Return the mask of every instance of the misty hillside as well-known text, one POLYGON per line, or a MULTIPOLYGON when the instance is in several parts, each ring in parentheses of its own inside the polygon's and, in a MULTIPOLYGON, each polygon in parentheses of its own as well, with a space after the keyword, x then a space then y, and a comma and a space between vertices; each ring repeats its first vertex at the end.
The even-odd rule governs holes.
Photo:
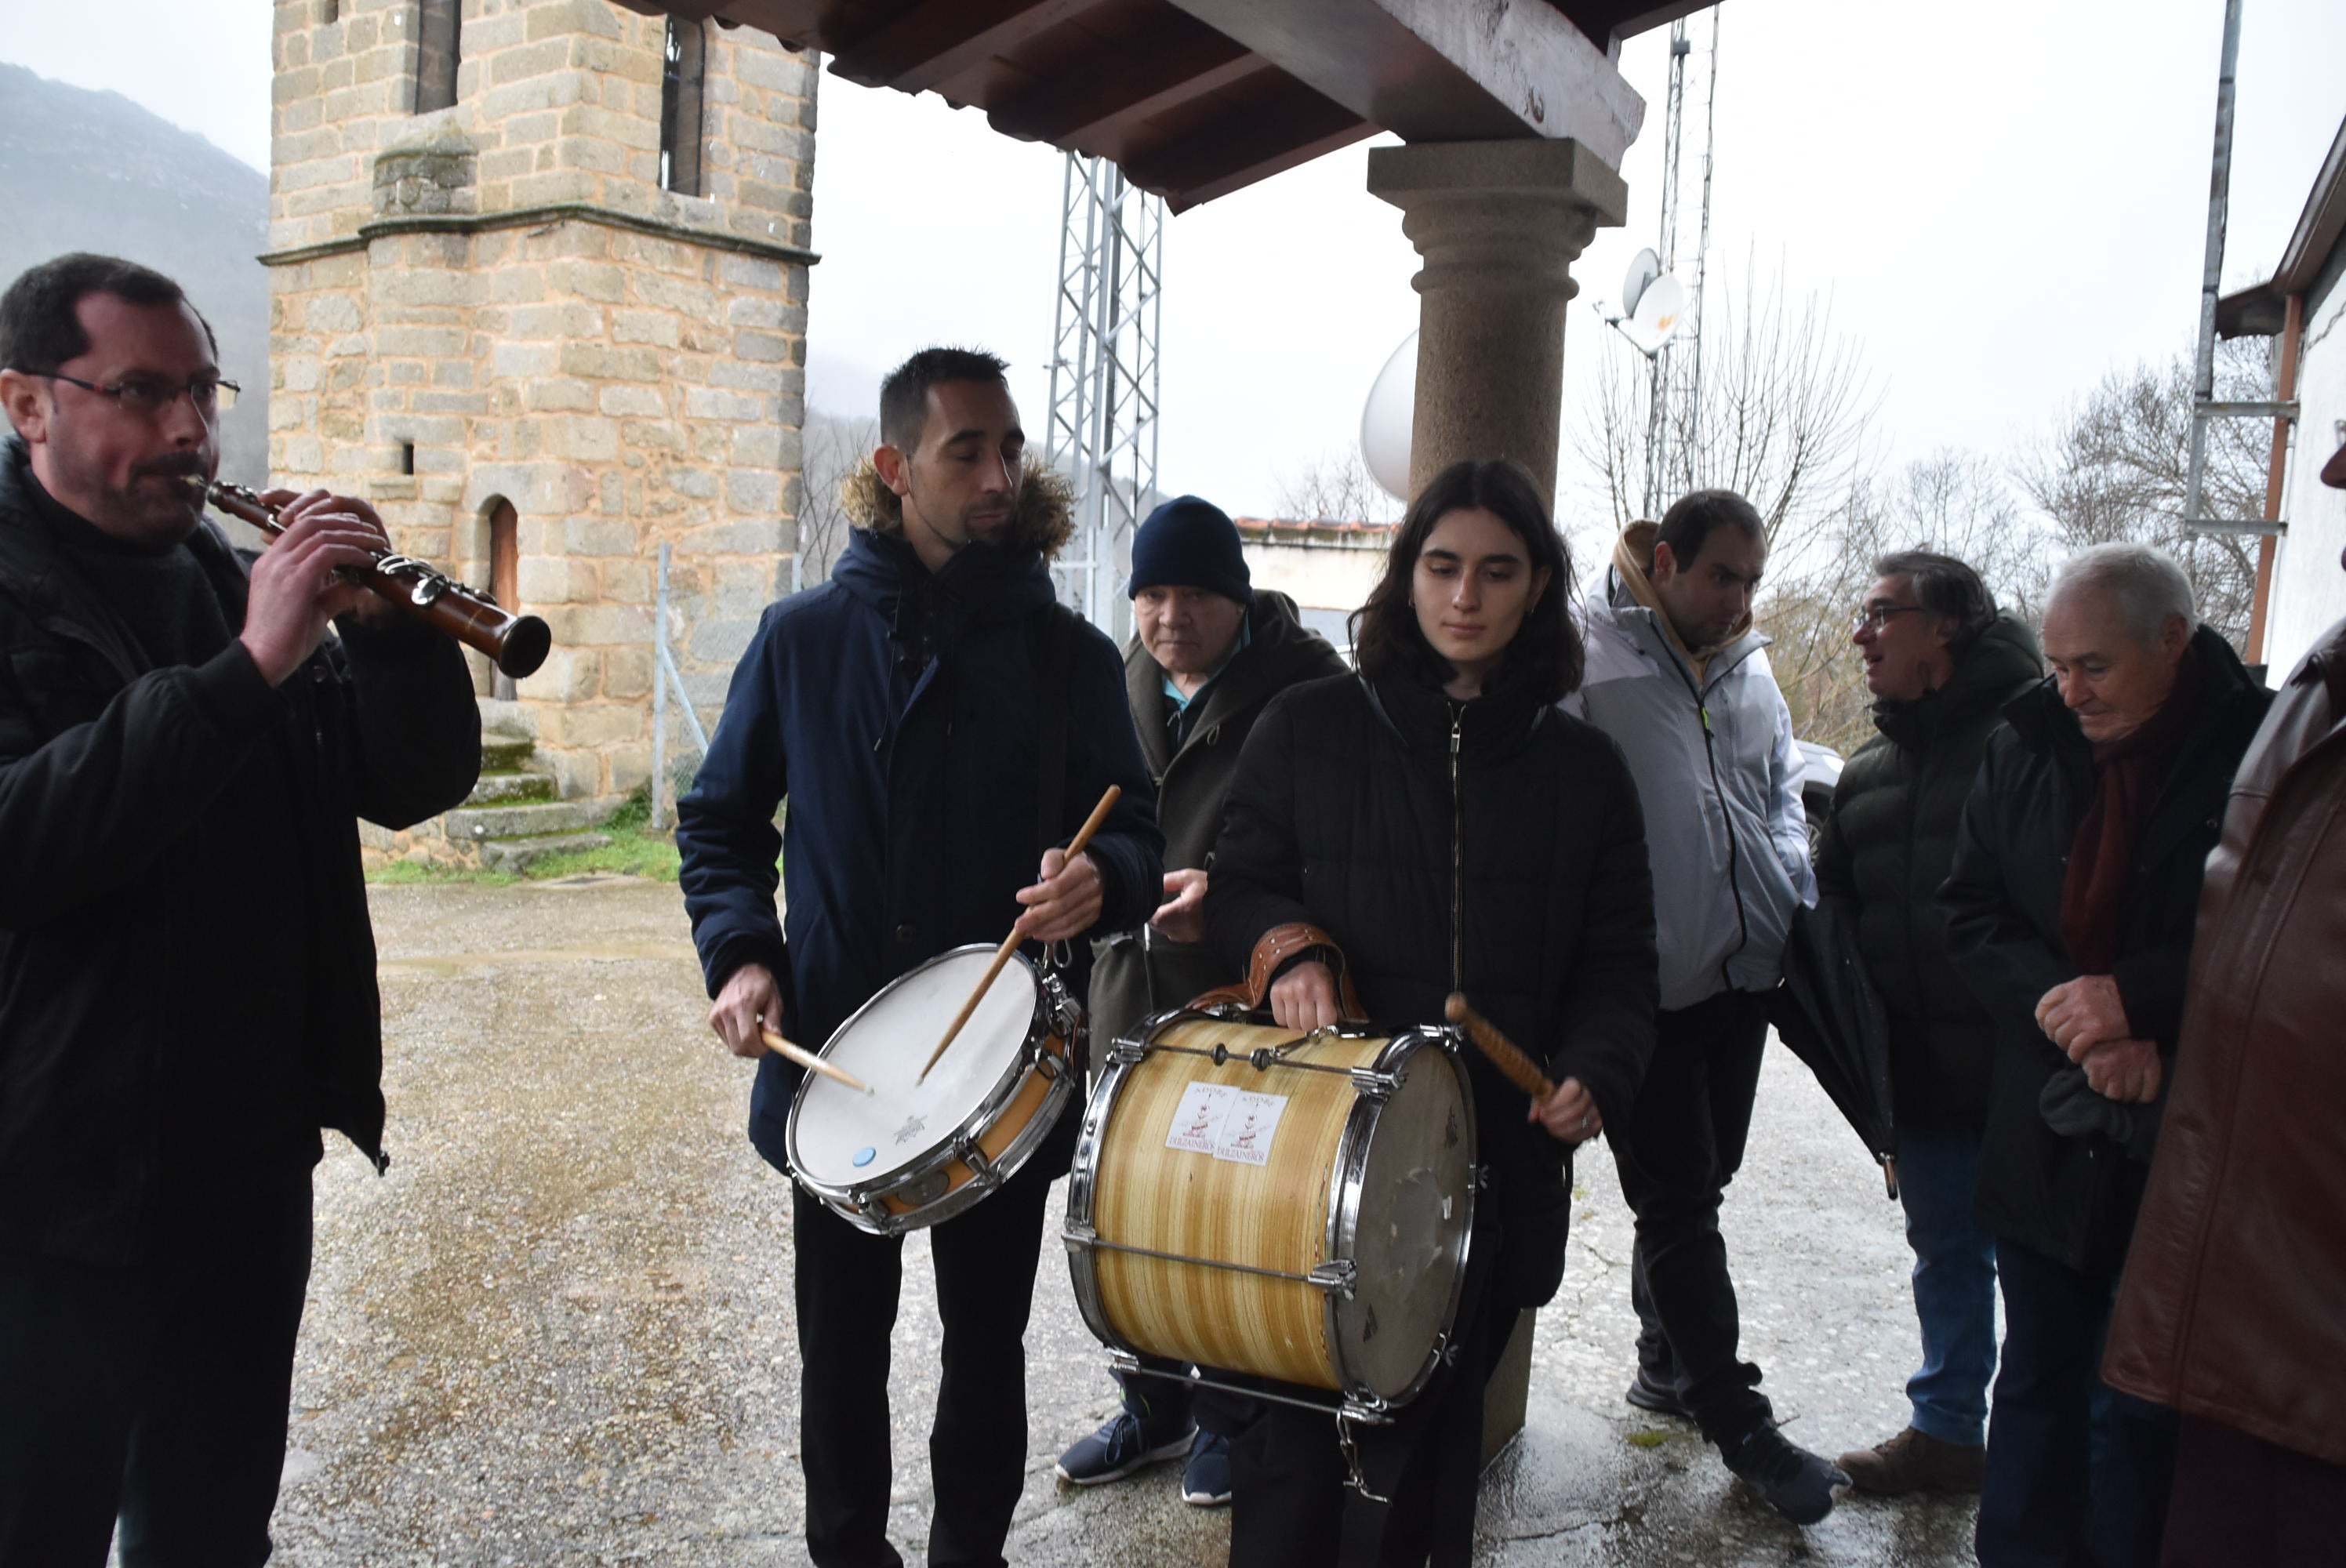
POLYGON ((209 321, 219 341, 223 373, 244 388, 244 396, 224 420, 222 477, 257 485, 267 481, 268 272, 254 258, 264 248, 269 178, 198 136, 180 129, 115 93, 90 91, 46 79, 18 66, 0 66, 0 288, 30 265, 68 249, 96 250, 132 259, 174 277, 209 321))

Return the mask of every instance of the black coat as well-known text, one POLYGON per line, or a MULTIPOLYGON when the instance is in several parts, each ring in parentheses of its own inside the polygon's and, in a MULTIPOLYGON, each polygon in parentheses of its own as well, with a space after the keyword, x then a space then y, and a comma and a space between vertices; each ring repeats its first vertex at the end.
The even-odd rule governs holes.
MULTIPOLYGON (((1161 839, 1112 643, 1056 607, 1048 568, 1037 549, 969 545, 933 576, 900 535, 856 530, 829 582, 770 606, 735 672, 721 720, 692 790, 678 803, 682 888, 710 994, 745 962, 768 966, 784 990, 788 1033, 813 1049, 892 979, 956 945, 1000 942, 1022 910, 1014 895, 1035 881, 1044 841, 1037 813, 1046 721, 1041 676, 1046 661, 1065 661, 1066 740, 1056 843, 1066 843, 1111 782, 1124 793, 1089 850, 1102 877, 1106 903, 1093 935, 1145 920, 1159 901, 1161 839), (786 879, 786 917, 777 913, 774 892, 786 879), (778 834, 775 808, 787 797, 790 809, 778 834)), ((800 1071, 777 1054, 766 1056, 751 1095, 750 1137, 770 1162, 787 1169, 787 1120, 800 1071)))
MULTIPOLYGON (((2061 908, 2068 854, 2097 786, 2090 746, 2049 679, 2008 704, 1965 809, 1951 876, 1940 893, 1953 963, 1996 1023, 1996 1053, 1975 1209, 1982 1227, 2079 1271, 2113 1271, 2126 1252, 2147 1167, 2102 1134, 2069 1138, 2048 1127, 2038 1106, 2045 1084, 2069 1061, 2035 1025, 2035 1008, 2046 992, 2080 975, 2062 943, 2061 908)), ((2192 638, 2204 685, 2199 713, 2143 824, 2113 972, 2131 1028, 2157 1044, 2171 1083, 2203 867, 2218 837, 2231 777, 2271 700, 2218 635, 2203 626, 2192 638)))
POLYGON ((2043 678, 2035 636, 2008 612, 1959 657, 1944 685, 1919 700, 1877 703, 1872 713, 1879 735, 1852 756, 1839 779, 1816 862, 1821 898, 1843 901, 1853 912, 1858 947, 1887 1013, 1894 1122, 1899 1125, 1978 1133, 1986 1122, 1995 1026, 1948 956, 1944 917, 1933 901, 1952 865, 1958 826, 1993 730, 2003 722, 2002 708, 2043 678))
MULTIPOLYGON (((1432 687, 1346 676, 1298 687, 1272 701, 1246 743, 1206 898, 1209 941, 1235 975, 1266 930, 1303 920, 1336 938, 1372 1017, 1389 1028, 1441 1023, 1448 993, 1459 991, 1558 1080, 1576 1076, 1590 1088, 1607 1121, 1626 1120, 1653 1046, 1658 985, 1652 890, 1637 790, 1618 748, 1602 732, 1550 707, 1496 694, 1458 707, 1432 687)), ((1503 1252, 1494 1287, 1507 1305, 1535 1306, 1552 1295, 1561 1276, 1569 1198, 1568 1150, 1525 1117, 1527 1098, 1470 1049, 1481 1161, 1491 1167, 1503 1252)))
MULTIPOLYGON (((382 1165, 380 994, 354 819, 404 828, 458 803, 479 771, 479 718, 468 671, 454 642, 419 626, 373 631, 349 621, 291 677, 271 690, 238 644, 200 667, 148 667, 117 617, 65 564, 24 488, 21 446, 0 454, 0 1241, 97 1263, 123 1264, 139 1256, 157 1195, 187 1173, 163 1169, 165 1054, 175 1047, 174 999, 153 983, 162 953, 201 952, 265 985, 271 964, 304 964, 303 1094, 320 1125, 338 1129, 382 1165), (174 912, 202 906, 208 878, 235 875, 234 847, 202 842, 196 828, 253 747, 280 745, 291 788, 285 799, 250 801, 251 831, 291 833, 305 882, 300 930, 224 930, 174 912)), ((208 522, 188 542, 217 589, 232 628, 242 624, 248 565, 208 522)))
MULTIPOLYGON (((1135 637, 1125 653, 1126 692, 1145 759, 1158 789, 1158 820, 1165 836, 1165 871, 1209 868, 1245 739, 1270 698, 1290 687, 1345 672, 1346 665, 1327 641, 1302 626, 1293 601, 1284 595, 1259 590, 1248 613, 1249 640, 1205 691, 1187 739, 1176 752, 1165 721, 1164 670, 1135 637)), ((1220 965, 1209 944, 1175 942, 1144 923, 1097 943, 1089 1004, 1094 1038, 1103 1044, 1133 1029, 1143 1019, 1238 977, 1220 965)))

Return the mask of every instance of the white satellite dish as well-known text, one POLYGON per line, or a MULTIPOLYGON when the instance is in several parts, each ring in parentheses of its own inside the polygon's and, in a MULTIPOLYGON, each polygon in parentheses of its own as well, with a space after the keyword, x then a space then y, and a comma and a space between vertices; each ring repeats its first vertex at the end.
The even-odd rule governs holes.
POLYGON ((1664 273, 1654 280, 1644 290, 1630 316, 1619 324, 1622 331, 1642 351, 1649 355, 1658 352, 1683 323, 1688 300, 1683 285, 1675 278, 1664 273))
POLYGON ((1656 252, 1649 247, 1639 250, 1630 262, 1623 281, 1620 309, 1625 315, 1633 314, 1648 287, 1661 275, 1660 261, 1656 252))
POLYGON ((1397 500, 1407 501, 1414 410, 1414 388, 1419 333, 1413 331, 1405 338, 1386 362, 1373 382, 1363 409, 1361 430, 1361 451, 1366 466, 1378 485, 1397 500))

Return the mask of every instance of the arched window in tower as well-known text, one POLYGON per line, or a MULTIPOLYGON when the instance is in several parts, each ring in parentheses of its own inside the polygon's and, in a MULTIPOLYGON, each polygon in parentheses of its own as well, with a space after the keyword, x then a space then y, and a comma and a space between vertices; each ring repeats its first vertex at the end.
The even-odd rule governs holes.
MULTIPOLYGON (((499 606, 515 612, 519 607, 517 514, 510 502, 500 497, 495 504, 489 521, 490 593, 499 606)), ((516 694, 514 678, 499 671, 494 676, 492 695, 498 699, 512 700, 516 694)))
POLYGON ((667 24, 662 95, 659 178, 664 188, 690 196, 701 195, 701 155, 706 36, 706 23, 670 16, 667 24))
POLYGON ((421 114, 453 107, 457 102, 457 82, 460 56, 461 0, 417 0, 417 31, 418 46, 414 112, 421 114))

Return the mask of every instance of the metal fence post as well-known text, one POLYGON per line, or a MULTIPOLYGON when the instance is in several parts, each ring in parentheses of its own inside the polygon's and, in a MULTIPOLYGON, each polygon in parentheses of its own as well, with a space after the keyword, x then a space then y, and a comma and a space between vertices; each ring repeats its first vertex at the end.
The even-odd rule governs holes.
POLYGON ((657 830, 669 827, 667 801, 668 785, 666 752, 666 711, 667 682, 663 661, 667 645, 669 584, 670 545, 663 542, 658 548, 652 674, 654 686, 650 809, 650 825, 657 830))

